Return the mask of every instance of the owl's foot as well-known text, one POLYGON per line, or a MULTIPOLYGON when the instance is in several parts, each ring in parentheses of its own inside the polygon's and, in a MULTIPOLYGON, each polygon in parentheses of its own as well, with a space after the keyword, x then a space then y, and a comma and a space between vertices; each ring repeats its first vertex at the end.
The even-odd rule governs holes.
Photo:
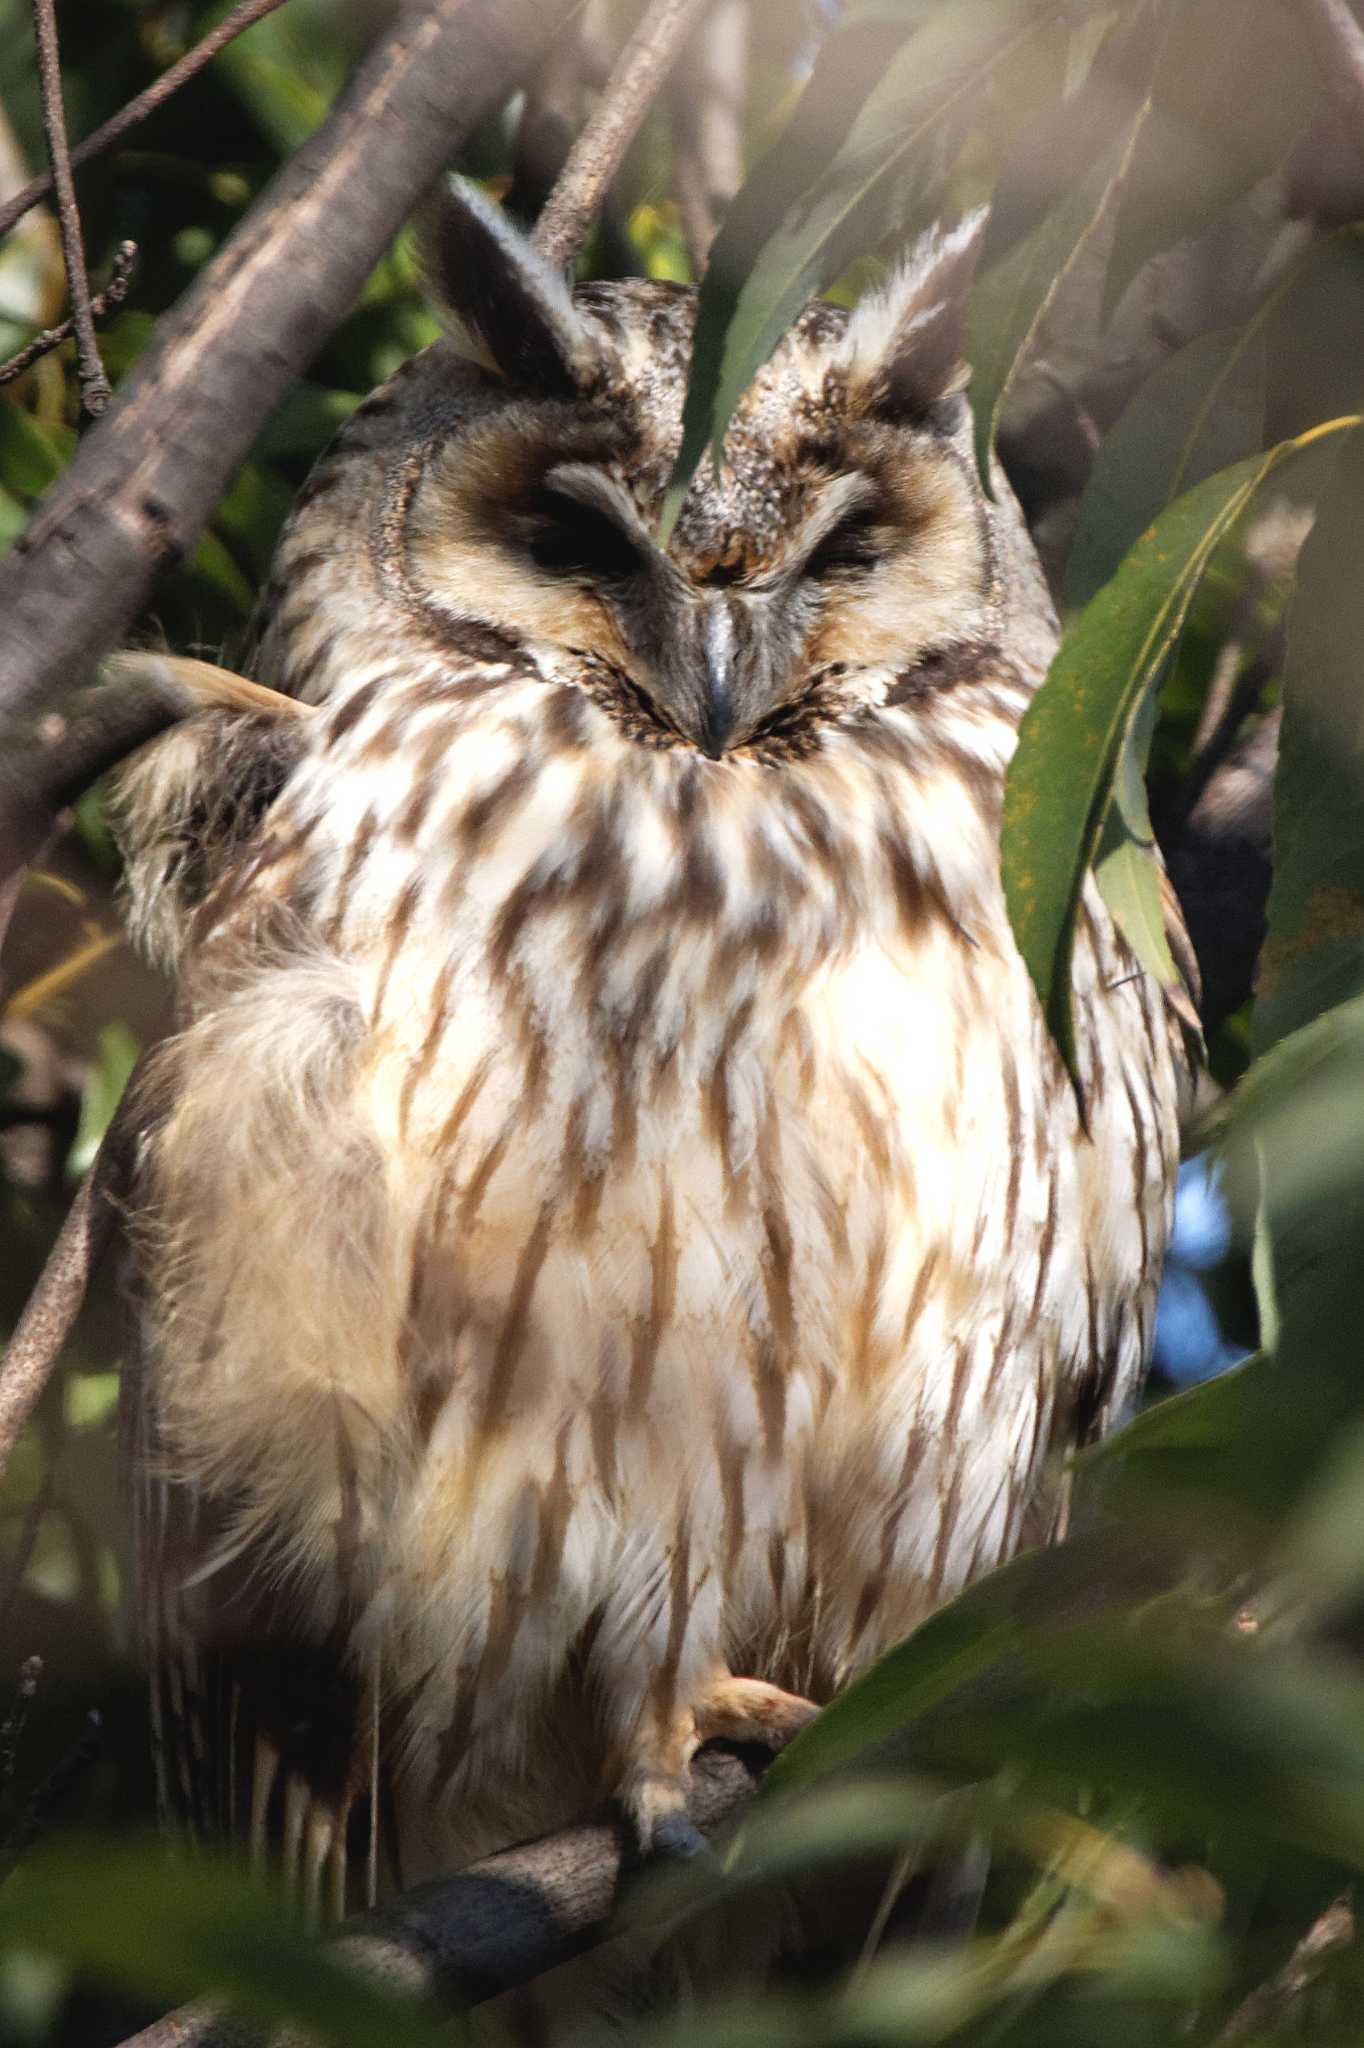
POLYGON ((696 1751, 711 1738, 760 1745, 776 1752, 783 1748, 819 1711, 814 1703, 762 1680, 736 1677, 726 1672, 715 1679, 692 1709, 651 1730, 652 1739, 620 1786, 619 1795, 642 1854, 682 1860, 703 1852, 707 1844, 687 1812, 687 1767, 696 1751))
POLYGON ((759 1744, 776 1751, 785 1747, 820 1711, 813 1702, 759 1679, 737 1677, 727 1673, 714 1682, 694 1711, 698 1745, 710 1739, 759 1744))

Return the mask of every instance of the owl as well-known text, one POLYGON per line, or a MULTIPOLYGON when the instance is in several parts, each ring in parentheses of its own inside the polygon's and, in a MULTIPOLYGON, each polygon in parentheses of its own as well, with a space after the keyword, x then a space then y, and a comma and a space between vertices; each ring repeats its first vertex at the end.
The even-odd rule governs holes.
POLYGON ((696 300, 688 287, 635 280, 570 288, 478 192, 455 184, 427 229, 428 268, 447 331, 362 405, 300 492, 264 595, 253 673, 316 709, 288 726, 215 712, 162 739, 126 773, 120 799, 133 929, 180 983, 180 1026, 155 1063, 132 1220, 138 1341, 125 1419, 163 1789, 189 1825, 270 1843, 321 1910, 457 1864, 616 1798, 647 1849, 688 1850, 687 1764, 708 1737, 782 1744, 836 1691, 974 1577, 1052 1533, 1065 1509, 1058 1463, 1129 1401, 1147 1358, 1189 1067, 1182 1025, 1087 883, 1079 913, 1075 997, 1083 1118, 1009 930, 999 874, 1002 780, 1056 627, 1020 513, 1001 472, 981 491, 959 356, 980 218, 934 233, 855 311, 812 303, 756 378, 665 540, 659 513, 679 444, 696 300))

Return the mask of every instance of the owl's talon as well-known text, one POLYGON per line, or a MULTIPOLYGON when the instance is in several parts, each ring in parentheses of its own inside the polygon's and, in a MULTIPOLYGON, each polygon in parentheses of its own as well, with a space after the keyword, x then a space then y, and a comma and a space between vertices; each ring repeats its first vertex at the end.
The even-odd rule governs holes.
POLYGON ((669 1814, 660 1818, 653 1827, 651 1839, 647 1845, 647 1854, 673 1861, 686 1861, 707 1853, 709 1846, 703 1834, 684 1814, 669 1814))
POLYGON ((776 1753, 786 1746, 820 1711, 815 1703, 765 1681, 725 1674, 715 1681, 694 1710, 698 1740, 722 1739, 733 1742, 761 1744, 776 1753))

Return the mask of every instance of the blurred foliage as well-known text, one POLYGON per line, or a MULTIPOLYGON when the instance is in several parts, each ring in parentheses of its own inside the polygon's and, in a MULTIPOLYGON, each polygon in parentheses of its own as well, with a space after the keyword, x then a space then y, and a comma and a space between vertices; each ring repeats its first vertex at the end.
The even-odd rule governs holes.
MULTIPOLYGON (((1149 972, 1173 979, 1156 912, 1151 817, 1181 816, 1215 748, 1282 706, 1276 873, 1259 1006, 1220 1025, 1209 1050, 1224 1095, 1202 1134, 1221 1154, 1240 1260, 1254 1260, 1262 1349, 1238 1371, 1155 1406, 1078 1462, 1072 1537, 974 1586, 838 1699, 779 1762, 720 1867, 652 1877, 633 1906, 642 1928, 731 1927, 775 1887, 838 1902, 873 1873, 858 1964, 764 1992, 713 1970, 684 2026, 688 2048, 710 2043, 1221 2044, 1354 2043, 1364 1971, 1349 1907, 1364 1868, 1364 1427, 1358 1275, 1364 1263, 1364 584, 1357 558, 1364 485, 1364 246, 1348 205, 1314 232, 1286 218, 1280 172, 1316 119, 1320 83, 1292 0, 849 0, 816 42, 816 11, 755 8, 748 181, 728 213, 705 281, 680 485, 805 297, 850 290, 916 226, 994 196, 970 330, 980 461, 1037 403, 1039 361, 1079 421, 1085 461, 1064 491, 1054 569, 1069 632, 1028 722, 1010 783, 1004 865, 1018 936, 1059 1043, 1068 1044, 1070 924, 1090 862, 1149 972), (1115 400, 1091 388, 1092 353, 1211 250, 1204 316, 1172 332, 1115 400), (906 1945, 902 1905, 945 1869, 978 1867, 986 1843, 990 1870, 969 1935, 906 1945)), ((175 1865, 129 1829, 148 1817, 143 1710, 129 1658, 111 1448, 119 1337, 112 1301, 97 1297, 0 1488, 8 1552, 0 1598, 16 1700, 0 1734, 0 1944, 0 2040, 98 2043, 127 2030, 118 1997, 163 2001, 206 1987, 340 2043, 434 2039, 431 2016, 350 1984, 289 1931, 285 1913, 227 1868, 175 1865)), ((0 1003, 0 1324, 11 1324, 138 1049, 167 1027, 167 999, 117 944, 113 858, 95 795, 21 900, 0 1003)), ((288 0, 80 181, 94 278, 126 235, 142 250, 134 295, 101 331, 115 378, 330 103, 383 10, 362 0, 288 0)), ((287 508, 314 457, 360 397, 435 333, 400 241, 235 479, 193 557, 164 579, 139 633, 230 659, 287 508)), ((71 132, 85 134, 186 50, 220 11, 181 0, 67 0, 60 13, 71 132)), ((0 547, 10 542, 82 431, 68 349, 0 393, 0 547)), ((632 155, 589 261, 688 275, 664 121, 653 120, 632 155)), ((35 214, 0 250, 0 355, 61 314, 61 263, 50 218, 35 214)), ((0 0, 0 175, 16 185, 43 154, 26 7, 0 0)), ((517 168, 515 106, 476 139, 466 167, 504 189, 517 168)), ((654 2044, 683 2037, 672 2021, 636 2030, 654 2044)), ((1036 494, 1028 507, 1041 533, 1059 509, 1036 494)), ((618 40, 629 14, 597 11, 618 40)))

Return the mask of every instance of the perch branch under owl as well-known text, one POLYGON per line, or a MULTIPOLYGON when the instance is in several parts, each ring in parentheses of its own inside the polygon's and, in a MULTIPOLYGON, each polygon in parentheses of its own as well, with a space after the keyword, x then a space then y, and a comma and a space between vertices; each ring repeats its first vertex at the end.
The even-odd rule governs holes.
MULTIPOLYGON (((628 1833, 619 1817, 598 1816, 522 1845, 496 1853, 447 1878, 419 1885, 383 1910, 355 1921, 338 1936, 338 1949, 357 1969, 402 1995, 435 1997, 469 2007, 510 1991, 594 1946, 606 1935, 630 1868, 628 1833)), ((688 1799, 690 1817, 704 1835, 714 1835, 737 1816, 755 1791, 766 1756, 711 1746, 693 1761, 688 1799)), ((242 2032, 227 2025, 213 2006, 200 2002, 169 2014, 122 2044, 122 2048, 243 2048, 242 2032)), ((271 2048, 299 2048, 297 2035, 271 2034, 271 2048)))

